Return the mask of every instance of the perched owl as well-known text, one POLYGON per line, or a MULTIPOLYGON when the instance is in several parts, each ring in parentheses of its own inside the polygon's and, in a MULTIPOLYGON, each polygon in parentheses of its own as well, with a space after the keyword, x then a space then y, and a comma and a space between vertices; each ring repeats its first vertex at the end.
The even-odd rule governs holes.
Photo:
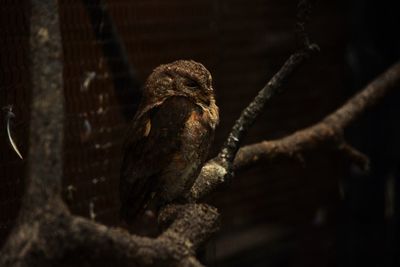
POLYGON ((215 102, 210 73, 203 65, 194 61, 181 60, 157 67, 149 77, 145 85, 142 101, 130 127, 125 145, 121 172, 120 185, 121 217, 125 222, 130 222, 142 212, 150 202, 158 205, 177 200, 190 189, 199 173, 201 167, 206 160, 209 148, 213 139, 214 131, 219 119, 218 108, 215 102))

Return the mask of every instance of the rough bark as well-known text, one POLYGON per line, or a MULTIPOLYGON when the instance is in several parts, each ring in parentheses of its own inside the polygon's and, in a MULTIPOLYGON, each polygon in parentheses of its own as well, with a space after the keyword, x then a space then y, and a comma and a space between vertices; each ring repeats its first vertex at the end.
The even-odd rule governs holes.
MULTIPOLYGON (((337 150, 342 153, 349 160, 355 163, 363 169, 368 170, 369 162, 367 157, 346 143, 343 136, 344 129, 368 109, 372 107, 381 100, 386 94, 400 86, 400 63, 397 63, 373 81, 363 90, 352 98, 344 105, 318 123, 310 127, 298 131, 286 137, 276 140, 270 141, 266 141, 246 146, 240 149, 237 154, 232 148, 232 155, 235 156, 232 166, 233 170, 238 170, 252 165, 261 161, 272 161, 279 158, 286 157, 301 157, 302 153, 324 147, 337 150)), ((225 182, 231 175, 229 166, 221 163, 220 154, 216 158, 212 159, 204 165, 200 174, 191 190, 190 200, 195 201, 200 199, 214 191, 216 187, 225 182)), ((235 127, 229 138, 234 134, 235 127)))
POLYGON ((390 68, 365 87, 364 89, 349 100, 341 107, 318 123, 305 129, 300 130, 286 137, 277 140, 265 141, 243 147, 239 150, 234 162, 234 166, 235 170, 247 167, 260 161, 271 161, 276 158, 297 156, 308 150, 312 150, 322 146, 326 146, 331 149, 337 149, 354 161, 363 168, 367 168, 368 160, 364 155, 349 146, 345 141, 343 137, 343 132, 351 123, 362 115, 367 110, 371 108, 382 100, 390 91, 400 88, 400 62, 390 68))
POLYGON ((189 201, 195 201, 202 198, 210 193, 215 187, 211 184, 222 183, 232 176, 233 161, 244 137, 257 118, 261 113, 266 103, 274 96, 281 91, 283 86, 289 78, 301 65, 306 59, 310 57, 311 52, 317 49, 317 46, 313 44, 291 55, 281 68, 261 90, 249 105, 243 111, 235 123, 219 154, 215 158, 211 160, 203 167, 199 176, 195 182, 188 197, 189 201))
POLYGON ((59 28, 58 10, 56 2, 41 3, 42 1, 36 0, 32 0, 32 15, 30 23, 30 40, 32 91, 31 116, 31 122, 29 140, 30 145, 28 170, 29 176, 27 189, 23 202, 22 213, 26 214, 32 212, 34 207, 40 206, 44 206, 61 192, 62 167, 63 127, 64 106, 62 68, 61 57, 62 53, 61 38, 59 28))

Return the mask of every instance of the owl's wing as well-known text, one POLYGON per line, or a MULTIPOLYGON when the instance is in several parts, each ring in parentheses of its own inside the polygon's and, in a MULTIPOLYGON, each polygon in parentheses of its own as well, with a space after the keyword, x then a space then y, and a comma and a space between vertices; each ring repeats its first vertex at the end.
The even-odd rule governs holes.
POLYGON ((161 104, 143 115, 134 122, 127 138, 121 170, 120 187, 121 213, 121 218, 127 222, 131 221, 144 210, 145 206, 151 199, 158 186, 158 178, 167 167, 171 161, 173 156, 179 149, 181 145, 181 134, 190 115, 195 111, 199 111, 199 107, 185 97, 170 97, 161 104))

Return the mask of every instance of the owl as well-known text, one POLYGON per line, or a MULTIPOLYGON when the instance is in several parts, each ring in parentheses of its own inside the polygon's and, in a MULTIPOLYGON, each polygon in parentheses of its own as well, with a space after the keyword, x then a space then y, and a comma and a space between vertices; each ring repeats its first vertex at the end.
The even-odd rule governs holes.
POLYGON ((189 60, 180 60, 156 68, 147 79, 139 108, 130 126, 125 143, 121 170, 120 185, 121 219, 126 222, 131 222, 141 214, 150 203, 157 206, 182 199, 185 193, 189 191, 200 171, 201 167, 207 158, 208 151, 214 135, 215 128, 219 120, 218 106, 216 106, 210 73, 202 64, 189 60))

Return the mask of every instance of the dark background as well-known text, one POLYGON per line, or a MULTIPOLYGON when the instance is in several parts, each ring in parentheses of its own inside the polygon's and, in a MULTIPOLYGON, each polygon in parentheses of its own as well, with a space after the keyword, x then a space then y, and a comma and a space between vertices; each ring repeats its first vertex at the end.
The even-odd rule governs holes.
MULTIPOLYGON (((297 46, 294 33, 297 1, 289 0, 168 0, 119 0, 107 1, 109 14, 124 45, 135 76, 133 81, 110 30, 107 17, 99 10, 98 1, 60 0, 60 17, 64 54, 64 89, 66 104, 64 159, 64 196, 73 212, 110 225, 118 225, 118 186, 121 146, 126 128, 139 98, 136 92, 154 67, 179 59, 193 59, 202 63, 212 72, 221 116, 213 152, 217 151, 240 112, 297 46), (95 77, 87 88, 82 84, 91 72, 95 77)), ((267 164, 239 173, 231 184, 211 196, 209 201, 218 207, 222 215, 221 231, 209 243, 201 254, 210 266, 400 266, 399 204, 399 96, 398 92, 389 96, 379 107, 368 113, 345 133, 350 142, 371 157, 371 172, 367 176, 335 154, 318 151, 305 155, 304 162, 294 160, 267 164)), ((252 129, 245 143, 279 138, 318 121, 336 108, 378 74, 399 59, 400 47, 399 27, 400 23, 400 4, 396 1, 330 1, 318 1, 308 28, 312 40, 319 44, 321 51, 290 80, 285 93, 275 98, 252 129)), ((12 125, 13 135, 23 155, 27 155, 30 111, 29 18, 29 1, 0 0, 0 107, 11 105, 16 116, 12 125)), ((4 242, 15 221, 23 191, 25 172, 29 159, 20 160, 12 150, 6 135, 5 113, 1 112, 0 134, 0 242, 4 242)))

